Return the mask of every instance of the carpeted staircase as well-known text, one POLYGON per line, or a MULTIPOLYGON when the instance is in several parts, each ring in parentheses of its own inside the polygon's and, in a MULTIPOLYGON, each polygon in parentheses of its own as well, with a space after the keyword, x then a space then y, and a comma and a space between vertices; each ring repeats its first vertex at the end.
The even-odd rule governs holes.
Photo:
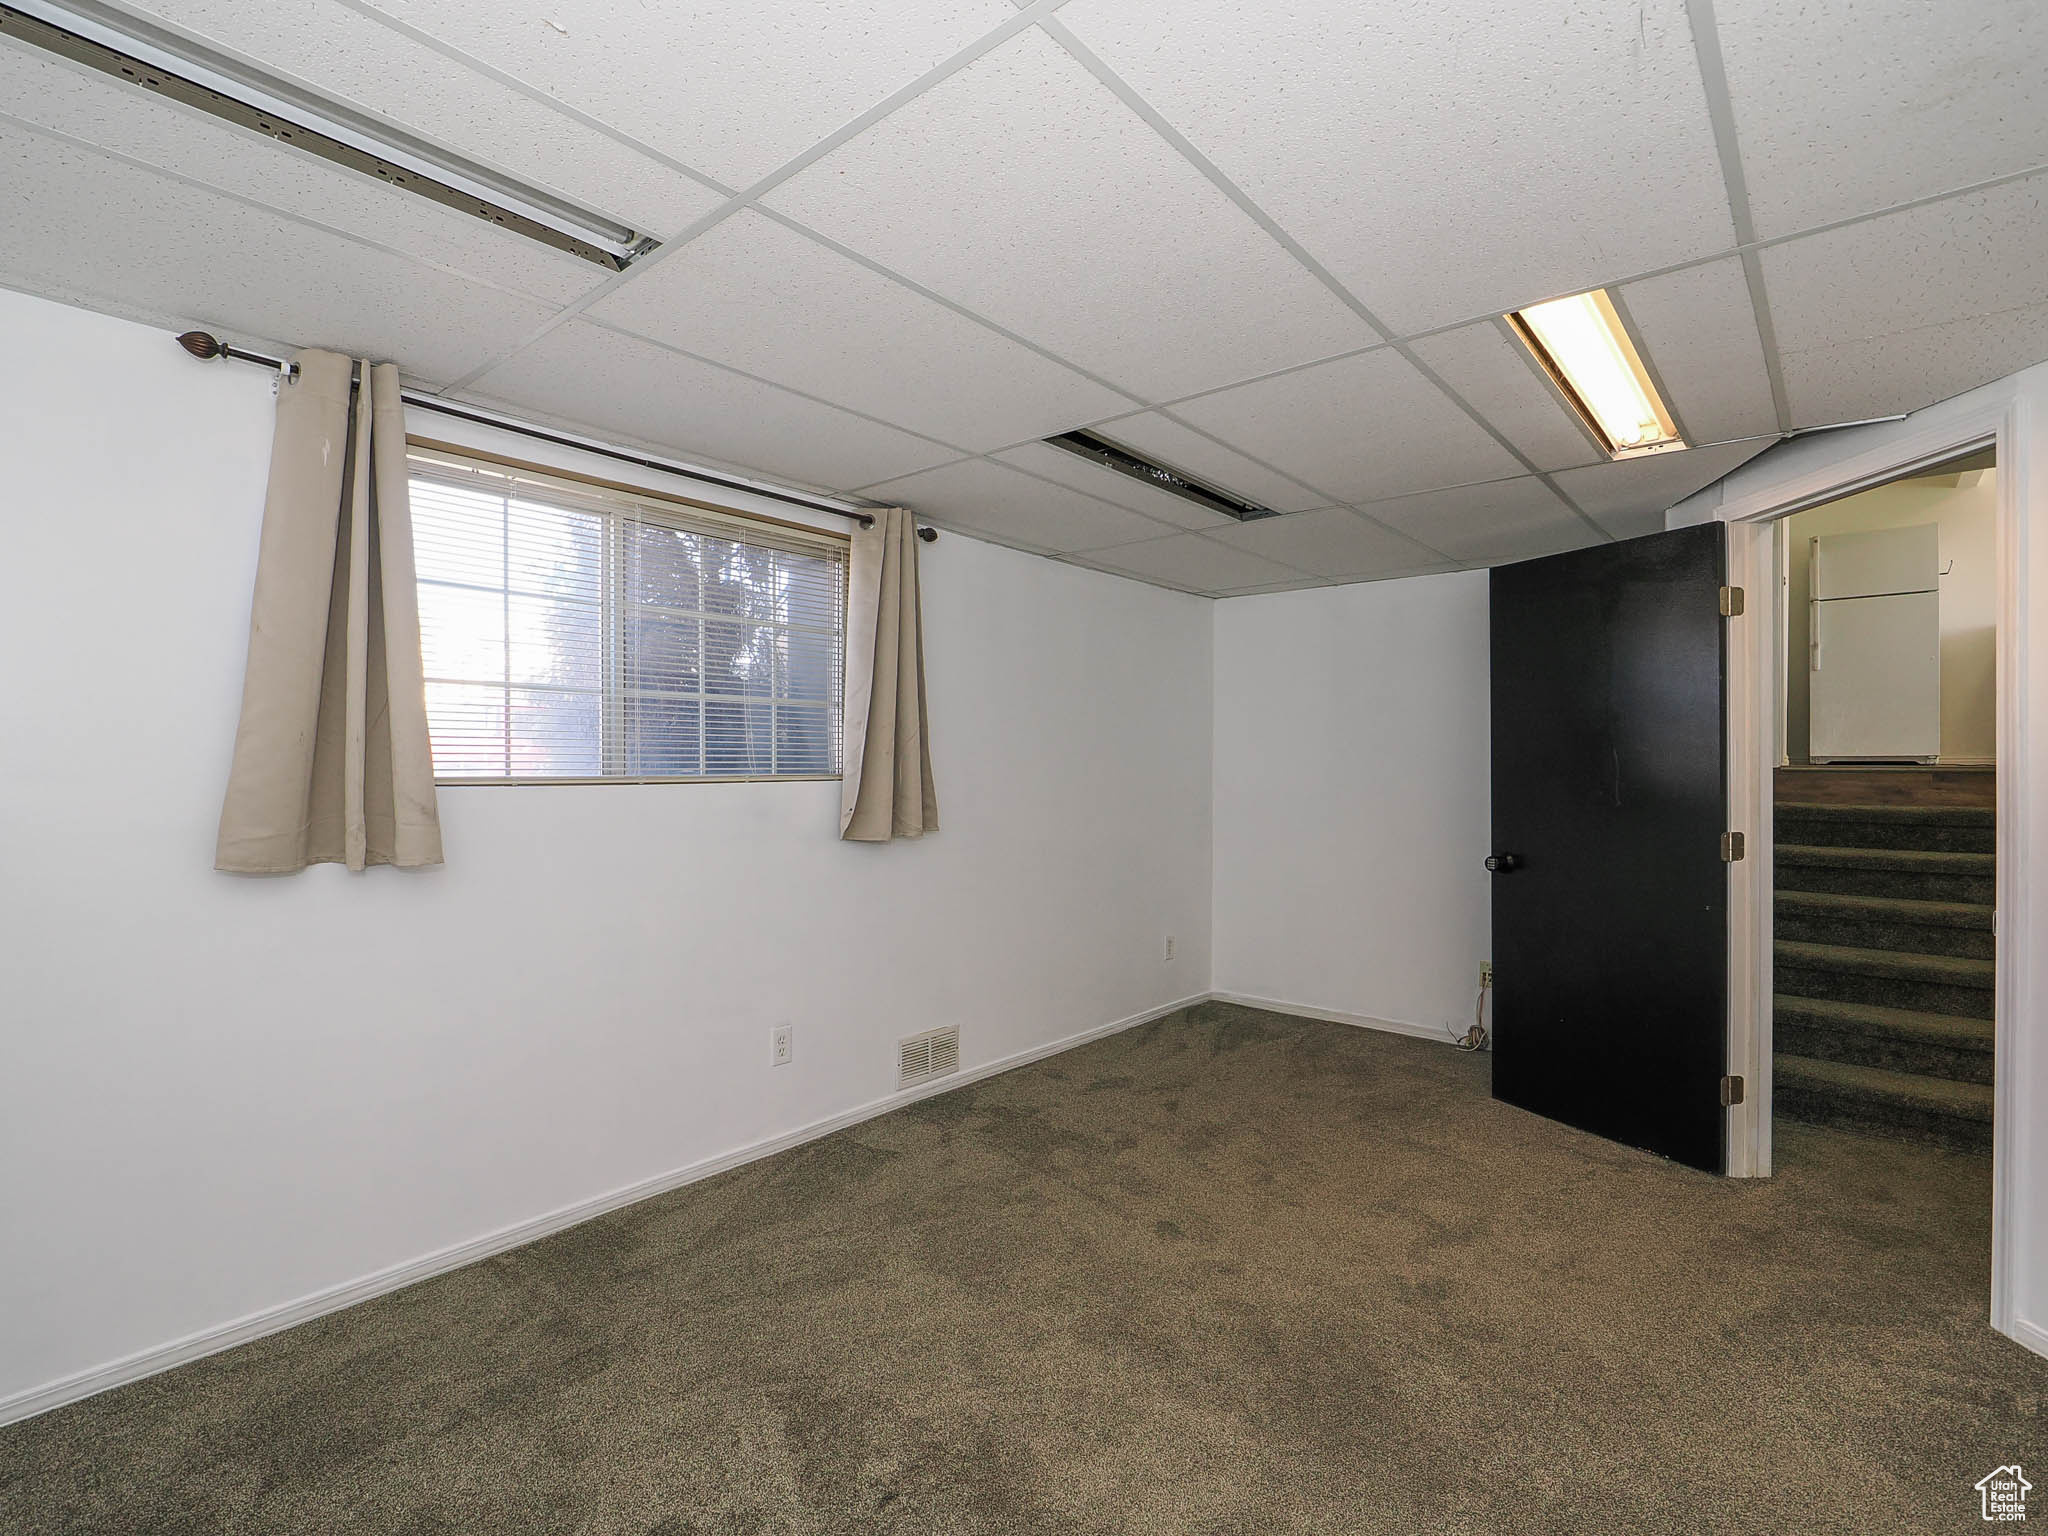
POLYGON ((1802 1121, 1980 1151, 1990 1148, 1992 1119, 1994 962, 1994 810, 1983 806, 1803 803, 1781 799, 1776 807, 1775 1029, 1774 1096, 1776 1112, 1802 1121))

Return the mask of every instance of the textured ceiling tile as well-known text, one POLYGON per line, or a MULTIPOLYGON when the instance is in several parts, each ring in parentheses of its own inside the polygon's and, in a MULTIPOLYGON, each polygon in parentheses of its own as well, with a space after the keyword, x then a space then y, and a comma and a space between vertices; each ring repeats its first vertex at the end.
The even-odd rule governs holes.
POLYGON ((1315 575, 1333 577, 1377 575, 1433 569, 1444 564, 1443 553, 1373 523, 1345 508, 1331 508, 1237 524, 1213 535, 1218 541, 1315 575))
POLYGON ((1665 510, 1717 480, 1767 448, 1771 443, 1741 443, 1625 459, 1562 472, 1553 477, 1561 489, 1602 526, 1621 538, 1662 528, 1665 510))
POLYGON ((1148 400, 1162 400, 1366 344, 1375 339, 1368 327, 1053 41, 1035 30, 1007 43, 769 194, 768 204, 1148 400))
POLYGON ((2048 163, 2048 9, 2037 0, 1943 0, 1938 4, 1902 4, 1897 0, 1831 0, 1825 4, 1786 5, 1782 0, 1717 0, 1715 14, 1757 236, 1769 238, 2048 163))
POLYGON ((1739 258, 1731 257, 1621 287, 1618 295, 1633 322, 1647 359, 1656 371, 1690 441, 1704 443, 1776 431, 1776 413, 1750 295, 1739 258))
POLYGON ((474 217, 395 190, 376 181, 91 72, 28 49, 0 43, 0 97, 22 121, 218 189, 486 282, 561 304, 588 292, 607 275, 590 263, 515 236, 474 217))
POLYGON ((1532 557, 1601 542, 1600 535, 1536 477, 1525 477, 1460 487, 1370 504, 1363 511, 1460 560, 1484 564, 1532 557))
POLYGON ((1027 472, 1185 529, 1212 529, 1236 525, 1234 518, 1183 498, 1156 489, 1140 481, 1043 443, 1033 443, 995 454, 995 458, 1027 472))
POLYGON ((977 459, 943 466, 863 490, 873 499, 898 502, 956 528, 986 533, 1003 541, 1046 552, 1096 549, 1161 537, 1172 529, 1142 515, 985 460, 977 459))
POLYGON ((900 431, 586 322, 570 321, 483 375, 472 387, 478 397, 630 434, 690 457, 708 456, 767 475, 839 491, 899 476, 952 457, 949 450, 900 431))
POLYGON ((658 236, 674 232, 720 200, 702 184, 513 87, 506 85, 340 0, 126 0, 132 7, 323 94, 385 116, 432 142, 658 236))
POLYGON ((1537 371, 1524 346, 1505 333, 1500 323, 1487 321, 1414 342, 1412 351, 1540 469, 1549 470, 1584 464, 1602 456, 1601 451, 1537 371))
POLYGON ((1382 349, 1178 403, 1173 413, 1250 454, 1274 464, 1335 501, 1349 503, 1513 475, 1524 467, 1411 364, 1391 349, 1382 349))
POLYGON ((1212 595, 1222 591, 1295 580, 1304 573, 1194 534, 1182 534, 1074 557, 1076 562, 1191 591, 1212 595))
POLYGON ((1581 0, 1309 0, 1249 8, 1237 0, 1073 0, 1060 18, 1398 332, 1407 333, 1491 313, 1729 247, 1734 236, 1683 0, 1588 6, 1581 0))
POLYGON ((1169 417, 1149 411, 1091 427, 1092 432, 1166 466, 1192 475, 1243 500, 1282 512, 1309 510, 1329 503, 1330 498, 1303 486, 1169 417))
POLYGON ((1016 15, 1005 0, 929 0, 879 6, 871 0, 693 0, 688 4, 653 4, 643 0, 550 0, 546 7, 508 6, 501 0, 364 0, 377 8, 573 106, 677 160, 735 186, 747 186, 1016 15))
POLYGON ((196 324, 288 346, 316 345, 398 362, 412 379, 444 382, 483 362, 505 337, 529 330, 547 317, 548 307, 322 231, 104 156, 0 123, 0 284, 181 328, 196 324))
POLYGON ((1769 247, 1760 253, 1795 427, 1915 410, 2048 358, 2048 174, 1769 247))
POLYGON ((877 416, 976 452, 1064 430, 1129 406, 1124 397, 754 212, 738 214, 627 282, 591 308, 592 317, 877 416))

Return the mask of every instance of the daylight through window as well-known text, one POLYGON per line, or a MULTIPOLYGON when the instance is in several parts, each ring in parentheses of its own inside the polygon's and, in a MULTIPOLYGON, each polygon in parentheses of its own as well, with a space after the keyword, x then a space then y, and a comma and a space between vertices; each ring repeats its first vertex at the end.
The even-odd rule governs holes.
POLYGON ((839 773, 846 547, 844 540, 487 464, 415 450, 410 482, 426 691, 436 777, 441 780, 828 777, 839 773))

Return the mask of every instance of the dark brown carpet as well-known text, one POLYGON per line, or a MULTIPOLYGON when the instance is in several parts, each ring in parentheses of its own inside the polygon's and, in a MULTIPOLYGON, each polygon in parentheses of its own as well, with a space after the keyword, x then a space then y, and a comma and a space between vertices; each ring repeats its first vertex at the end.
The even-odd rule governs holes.
POLYGON ((364 1306, 0 1432, 0 1528, 41 1532, 1110 1533, 1932 1532, 1982 1529, 1973 1482, 2002 1463, 2035 1464, 2048 1366, 1987 1328, 1989 1166, 1981 1157, 1784 1126, 1779 1177, 1765 1184, 1714 1180, 1491 1103, 1484 1060, 1425 1042, 1212 1004, 911 1108, 364 1306))

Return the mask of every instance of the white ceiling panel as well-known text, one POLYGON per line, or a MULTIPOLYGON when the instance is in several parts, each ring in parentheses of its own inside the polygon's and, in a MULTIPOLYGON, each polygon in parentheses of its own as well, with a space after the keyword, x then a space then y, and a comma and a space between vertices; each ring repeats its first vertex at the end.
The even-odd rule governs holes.
POLYGON ((526 407, 603 430, 621 431, 689 457, 708 457, 766 474, 838 491, 892 478, 949 459, 950 450, 892 428, 579 319, 561 326, 480 377, 467 393, 512 409, 526 407))
POLYGON ((1729 247, 1733 231, 1683 0, 1587 7, 1582 0, 1298 0, 1283 6, 1246 6, 1239 0, 1073 0, 1060 18, 1385 321, 1403 334, 1495 312, 1729 247))
POLYGON ((1043 552, 1096 549, 1164 536, 1172 529, 1139 514, 983 459, 972 459, 865 488, 863 494, 874 499, 900 503, 949 526, 979 532, 1001 541, 1043 552))
POLYGON ((1061 450, 1041 443, 1031 443, 993 455, 997 459, 1030 473, 1182 528, 1204 530, 1237 525, 1233 518, 1061 450))
POLYGON ((1148 400, 1162 400, 1364 345, 1375 339, 1368 327, 1069 55, 1042 33, 1023 33, 769 194, 768 204, 1148 400))
POLYGON ((1825 4, 1785 5, 1782 0, 1716 0, 1716 18, 1752 212, 1759 238, 1771 238, 2048 163, 2048 9, 2037 0, 1946 0, 1904 5, 1897 0, 1831 0, 1825 4))
POLYGON ((1524 467, 1407 360, 1391 349, 1380 349, 1179 403, 1175 414, 1252 455, 1283 467, 1334 502, 1352 503, 1513 475, 1524 467))
POLYGON ((590 309, 593 317, 978 452, 1054 433, 1129 407, 1127 398, 751 210, 738 214, 621 286, 590 309))
POLYGON ((1331 499, 1161 413, 1147 412, 1111 421, 1089 430, 1176 470, 1181 470, 1250 502, 1282 512, 1311 510, 1330 503, 1331 499))
POLYGON ((1505 331, 1503 322, 1487 321, 1416 341, 1411 346, 1416 355, 1542 471, 1585 464, 1603 456, 1599 448, 1537 371, 1524 346, 1505 331))
POLYGON ((1369 521, 1346 508, 1331 508, 1236 524, 1213 535, 1220 542, 1317 576, 1338 577, 1384 576, 1440 568, 1446 563, 1443 553, 1369 521))
MULTIPOLYGON (((1240 588, 1226 589, 1205 595, 1220 597, 1239 597, 1305 590, 1339 584, 1327 578, 1317 577, 1301 577, 1292 580, 1258 584, 1240 588)), ((1423 574, 1417 572, 1405 574, 1423 574)))
POLYGON ((1624 459, 1559 473, 1553 477, 1559 488, 1589 515, 1617 537, 1629 537, 1663 528, 1663 515, 1672 505, 1724 476, 1772 444, 1765 442, 1732 444, 1624 459))
POLYGON ((500 0, 360 0, 552 95, 692 168, 739 187, 756 181, 1015 15, 1005 0, 906 0, 890 5, 864 0, 694 0, 683 6, 637 0, 550 0, 545 7, 507 6, 500 0))
POLYGON ((470 277, 561 304, 595 287, 607 274, 589 263, 518 237, 467 214, 392 189, 376 181, 246 131, 20 45, 0 41, 0 100, 17 120, 129 158, 470 277))
POLYGON ((129 7, 326 95, 382 115, 438 144, 659 236, 674 232, 721 200, 702 184, 525 93, 431 47, 343 0, 125 0, 129 7))
POLYGON ((88 150, 0 123, 0 284, 184 329, 194 323, 288 346, 315 345, 401 362, 411 377, 431 383, 453 378, 482 362, 504 337, 536 326, 550 311, 546 306, 344 238, 88 150))
POLYGON ((1911 410, 2048 358, 2048 174, 1788 242, 1760 253, 1795 426, 1804 426, 1911 410))
POLYGON ((1522 477, 1443 490, 1374 503, 1364 509, 1370 515, 1464 562, 1491 563, 1528 558, 1601 542, 1601 536, 1535 476, 1522 477))
POLYGON ((1690 441, 1704 444, 1777 430, 1769 377, 1749 291, 1739 258, 1731 257, 1620 287, 1617 294, 1633 322, 1646 358, 1656 371, 1690 441))
POLYGON ((1072 557, 1073 562, 1136 577, 1140 579, 1205 594, 1299 580, 1305 573, 1222 544, 1201 535, 1188 533, 1072 557))

